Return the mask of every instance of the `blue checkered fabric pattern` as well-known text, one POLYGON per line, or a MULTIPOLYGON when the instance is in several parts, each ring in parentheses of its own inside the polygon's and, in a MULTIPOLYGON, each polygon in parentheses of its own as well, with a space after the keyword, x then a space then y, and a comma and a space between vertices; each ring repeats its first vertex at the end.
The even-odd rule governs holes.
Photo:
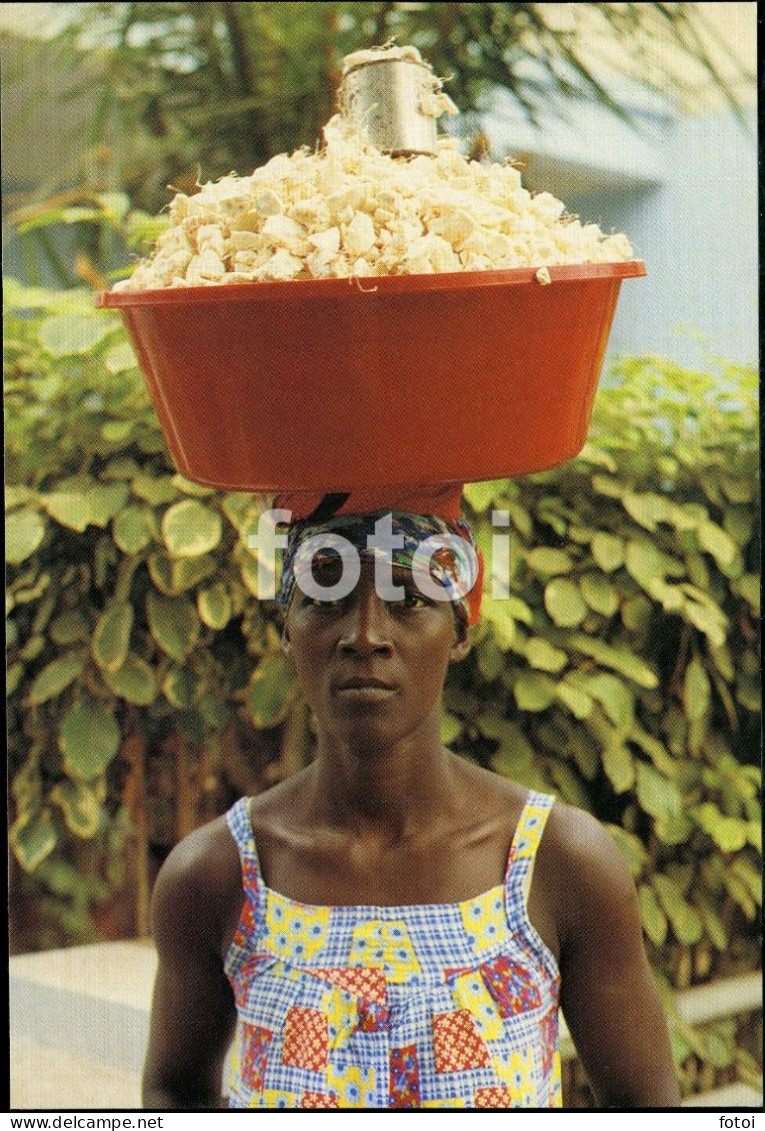
POLYGON ((558 1024, 559 972, 554 958, 529 921, 527 903, 534 861, 553 797, 530 792, 513 839, 504 883, 476 898, 452 904, 326 907, 299 903, 266 887, 262 877, 245 798, 237 802, 226 817, 242 859, 245 908, 224 965, 236 997, 238 1018, 229 1085, 231 1107, 346 1108, 539 1108, 561 1106, 558 1024))

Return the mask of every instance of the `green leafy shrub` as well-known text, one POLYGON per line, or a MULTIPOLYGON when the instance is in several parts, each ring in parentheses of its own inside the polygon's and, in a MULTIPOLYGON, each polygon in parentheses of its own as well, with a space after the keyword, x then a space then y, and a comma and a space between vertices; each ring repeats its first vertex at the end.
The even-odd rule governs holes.
MULTIPOLYGON (((443 738, 463 755, 593 812, 614 832, 636 879, 652 963, 666 994, 708 977, 758 966, 757 913, 760 896, 757 424, 756 375, 739 367, 692 373, 660 359, 623 360, 599 394, 589 442, 580 457, 562 468, 516 481, 468 485, 466 494, 490 568, 507 555, 509 592, 492 594, 491 576, 472 655, 449 676, 443 738)), ((239 790, 264 786, 309 757, 307 723, 281 652, 275 605, 256 601, 258 561, 246 542, 269 499, 195 486, 173 471, 119 320, 94 309, 88 292, 55 293, 6 282, 6 492, 8 681, 14 907, 37 945, 95 938, 102 910, 130 878, 133 857, 157 841, 168 844, 206 811, 189 805, 226 768, 239 790), (232 756, 244 745, 250 778, 231 772, 232 756), (44 909, 38 917, 18 913, 21 903, 44 909), (170 817, 185 804, 185 824, 170 817)), ((752 1063, 727 1022, 699 1032, 673 1017, 673 1043, 680 1064, 708 1063, 732 1071, 752 1063)), ((145 906, 151 876, 142 864, 134 884, 145 906)), ((220 810, 226 797, 212 788, 212 810, 220 810)))

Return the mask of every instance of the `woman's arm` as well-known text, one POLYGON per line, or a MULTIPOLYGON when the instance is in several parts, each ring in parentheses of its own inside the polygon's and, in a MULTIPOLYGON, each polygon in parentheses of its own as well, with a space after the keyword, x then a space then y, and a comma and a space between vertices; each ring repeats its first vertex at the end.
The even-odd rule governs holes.
POLYGON ((236 1015, 232 992, 223 969, 220 890, 221 874, 215 867, 216 846, 208 828, 191 835, 174 849, 158 874, 152 898, 153 932, 159 960, 153 996, 149 1043, 143 1078, 143 1100, 145 1108, 190 1110, 221 1107, 222 1064, 233 1033, 236 1015))
POLYGON ((679 1106, 680 1098, 672 1057, 666 1021, 644 949, 637 893, 624 858, 608 832, 596 821, 579 810, 565 809, 566 867, 559 893, 562 914, 560 922, 562 990, 561 1005, 571 1034, 599 1106, 641 1109, 679 1106))

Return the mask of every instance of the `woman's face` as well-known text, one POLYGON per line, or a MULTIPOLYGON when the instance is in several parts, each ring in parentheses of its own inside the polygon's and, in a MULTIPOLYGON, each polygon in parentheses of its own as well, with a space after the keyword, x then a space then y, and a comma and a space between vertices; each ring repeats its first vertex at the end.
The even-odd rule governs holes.
POLYGON ((449 663, 463 658, 469 650, 464 618, 456 616, 451 602, 434 602, 420 593, 409 570, 400 567, 393 570, 394 584, 404 587, 405 595, 400 601, 384 601, 375 592, 373 562, 364 561, 359 582, 348 596, 336 602, 317 602, 297 589, 284 627, 284 649, 293 662, 304 692, 322 731, 377 746, 396 742, 439 719, 442 688, 449 663))

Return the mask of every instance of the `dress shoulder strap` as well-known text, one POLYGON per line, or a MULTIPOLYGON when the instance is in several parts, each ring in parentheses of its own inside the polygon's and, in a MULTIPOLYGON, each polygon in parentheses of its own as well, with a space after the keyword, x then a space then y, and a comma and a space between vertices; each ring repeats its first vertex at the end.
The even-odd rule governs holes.
POLYGON ((520 896, 524 909, 528 900, 536 855, 550 811, 556 799, 551 795, 532 790, 528 794, 515 831, 509 854, 505 882, 506 897, 509 903, 520 896))
POLYGON ((249 811, 249 798, 243 796, 227 811, 226 820, 233 839, 237 847, 242 865, 242 876, 244 890, 250 900, 256 902, 263 886, 261 872, 253 835, 249 811))

